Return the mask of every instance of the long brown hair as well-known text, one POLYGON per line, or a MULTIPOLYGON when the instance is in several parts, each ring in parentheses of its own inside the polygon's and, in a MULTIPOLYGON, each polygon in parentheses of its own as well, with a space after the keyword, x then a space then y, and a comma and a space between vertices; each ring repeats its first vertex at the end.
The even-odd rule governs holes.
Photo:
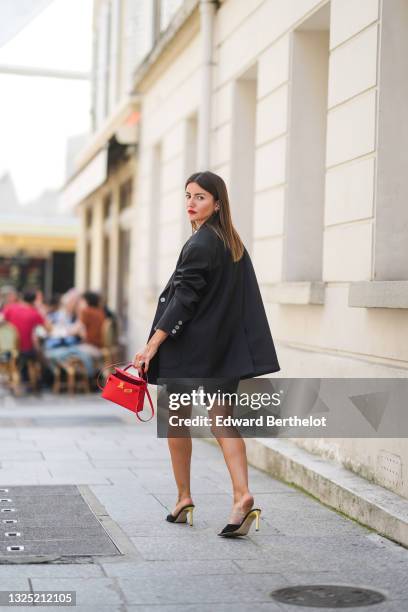
MULTIPOLYGON (((239 261, 243 255, 244 251, 244 245, 238 233, 234 227, 232 221, 228 193, 224 180, 218 175, 210 171, 204 171, 191 174, 184 185, 186 190, 189 183, 195 182, 206 191, 212 194, 215 200, 219 202, 219 210, 214 212, 205 222, 223 241, 225 246, 230 250, 234 262, 239 261)), ((196 221, 191 221, 192 231, 196 230, 199 227, 196 221)))

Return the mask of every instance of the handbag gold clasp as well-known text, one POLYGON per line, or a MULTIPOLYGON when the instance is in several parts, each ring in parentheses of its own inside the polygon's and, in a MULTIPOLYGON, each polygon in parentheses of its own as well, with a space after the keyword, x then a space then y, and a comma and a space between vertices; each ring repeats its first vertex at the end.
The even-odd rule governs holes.
POLYGON ((117 388, 121 389, 126 393, 132 393, 133 390, 132 389, 128 389, 124 387, 124 382, 122 382, 124 381, 120 382, 117 388))

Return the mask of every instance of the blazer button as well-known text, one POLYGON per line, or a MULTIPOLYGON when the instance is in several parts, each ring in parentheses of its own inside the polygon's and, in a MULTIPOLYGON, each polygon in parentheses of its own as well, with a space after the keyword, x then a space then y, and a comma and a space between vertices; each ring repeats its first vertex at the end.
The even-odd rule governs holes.
POLYGON ((182 323, 181 319, 180 321, 179 319, 178 324, 181 325, 182 323))
POLYGON ((165 300, 165 297, 161 297, 160 300, 162 302, 166 301, 165 300))
POLYGON ((175 329, 179 329, 181 327, 179 325, 175 325, 175 329))
POLYGON ((172 329, 172 333, 175 334, 176 332, 176 330, 174 329, 172 329))

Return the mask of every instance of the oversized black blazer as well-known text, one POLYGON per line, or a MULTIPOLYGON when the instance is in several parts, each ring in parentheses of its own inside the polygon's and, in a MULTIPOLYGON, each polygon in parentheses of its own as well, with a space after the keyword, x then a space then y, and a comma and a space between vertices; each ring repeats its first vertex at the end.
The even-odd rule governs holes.
POLYGON ((210 378, 223 377, 244 379, 263 374, 277 372, 280 368, 257 280, 250 257, 246 249, 240 261, 233 262, 231 253, 208 223, 204 223, 184 244, 173 273, 159 297, 156 311, 148 339, 160 328, 170 334, 161 344, 156 354, 150 361, 147 373, 149 384, 162 384, 157 379, 163 377, 176 378, 210 378))

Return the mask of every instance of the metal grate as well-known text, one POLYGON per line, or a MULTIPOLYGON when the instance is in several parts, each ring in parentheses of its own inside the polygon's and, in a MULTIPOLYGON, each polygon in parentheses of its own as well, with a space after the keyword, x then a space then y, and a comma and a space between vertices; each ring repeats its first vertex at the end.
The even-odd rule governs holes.
POLYGON ((121 553, 96 517, 76 486, 70 485, 55 485, 35 486, 9 486, 7 490, 8 497, 0 505, 0 538, 0 564, 11 562, 23 555, 27 562, 38 557, 88 557, 96 555, 116 555, 121 553), (12 518, 7 517, 7 513, 13 513, 12 518))

